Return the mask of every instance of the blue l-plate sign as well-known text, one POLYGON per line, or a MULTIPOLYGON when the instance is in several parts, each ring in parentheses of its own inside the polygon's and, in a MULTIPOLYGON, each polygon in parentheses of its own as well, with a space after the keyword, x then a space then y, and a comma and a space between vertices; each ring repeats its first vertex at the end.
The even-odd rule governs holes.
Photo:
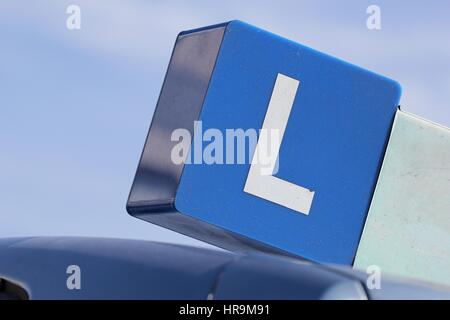
POLYGON ((320 262, 351 264, 355 255, 383 158, 392 123, 400 99, 400 86, 394 81, 241 22, 234 22, 181 33, 177 40, 161 94, 127 206, 131 214, 165 227, 232 250, 246 250, 253 248, 269 251, 284 252, 320 262), (249 161, 240 161, 239 137, 244 137, 249 161), (258 158, 268 150, 267 162, 258 158), (174 155, 179 155, 185 161, 174 161, 174 155), (191 139, 180 133, 180 129, 190 134, 191 139))

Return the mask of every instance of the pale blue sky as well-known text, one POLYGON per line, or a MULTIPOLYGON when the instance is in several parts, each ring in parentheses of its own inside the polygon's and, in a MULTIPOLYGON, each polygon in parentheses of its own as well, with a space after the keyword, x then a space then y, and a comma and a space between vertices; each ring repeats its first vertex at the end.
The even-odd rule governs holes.
POLYGON ((239 19, 398 80, 403 86, 402 108, 450 127, 450 2, 446 0, 420 1, 369 1, 359 0, 337 1, 160 1, 40 1, 4 0, 0 8, 0 237, 32 235, 88 235, 145 239, 199 245, 196 241, 131 217, 125 212, 125 204, 176 36, 179 31, 235 19, 239 19), (380 5, 382 12, 382 31, 369 31, 366 27, 366 7, 371 4, 380 5), (81 31, 66 30, 66 9, 69 4, 79 4, 82 14, 81 31))

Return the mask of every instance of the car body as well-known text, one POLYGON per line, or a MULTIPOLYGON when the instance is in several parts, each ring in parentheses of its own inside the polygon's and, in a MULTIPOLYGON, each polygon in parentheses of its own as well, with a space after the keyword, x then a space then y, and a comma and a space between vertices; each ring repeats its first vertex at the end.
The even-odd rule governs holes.
POLYGON ((294 300, 339 299, 450 299, 450 289, 430 285, 383 278, 381 288, 370 290, 366 284, 367 274, 345 267, 321 265, 294 258, 254 252, 240 254, 217 250, 137 240, 73 237, 30 237, 26 238, 9 238, 0 240, 0 299, 132 299, 145 300, 149 299, 188 300, 261 300, 281 299, 294 300), (69 286, 74 274, 73 270, 77 270, 79 287, 69 286))

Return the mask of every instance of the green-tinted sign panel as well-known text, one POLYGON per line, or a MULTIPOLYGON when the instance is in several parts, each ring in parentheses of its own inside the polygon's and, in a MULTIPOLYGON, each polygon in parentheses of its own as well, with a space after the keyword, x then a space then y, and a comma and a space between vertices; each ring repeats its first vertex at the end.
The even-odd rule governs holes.
POLYGON ((435 124, 406 113, 399 111, 396 116, 386 154, 355 261, 355 267, 364 269, 371 265, 378 265, 383 272, 421 279, 450 285, 450 129, 435 124))

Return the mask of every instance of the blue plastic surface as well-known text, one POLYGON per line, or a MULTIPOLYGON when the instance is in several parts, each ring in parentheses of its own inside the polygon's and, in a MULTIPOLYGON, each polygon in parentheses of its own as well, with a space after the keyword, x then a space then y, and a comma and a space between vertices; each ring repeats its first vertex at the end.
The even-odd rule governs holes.
POLYGON ((316 191, 310 212, 307 216, 266 200, 251 195, 242 191, 251 165, 185 165, 175 199, 175 208, 180 213, 265 244, 315 261, 348 264, 353 261, 377 178, 394 116, 399 103, 401 90, 396 82, 241 22, 233 21, 227 26, 200 116, 204 130, 214 128, 221 130, 241 128, 261 128, 277 75, 281 73, 301 82, 297 93, 279 154, 279 171, 275 176, 316 191))

